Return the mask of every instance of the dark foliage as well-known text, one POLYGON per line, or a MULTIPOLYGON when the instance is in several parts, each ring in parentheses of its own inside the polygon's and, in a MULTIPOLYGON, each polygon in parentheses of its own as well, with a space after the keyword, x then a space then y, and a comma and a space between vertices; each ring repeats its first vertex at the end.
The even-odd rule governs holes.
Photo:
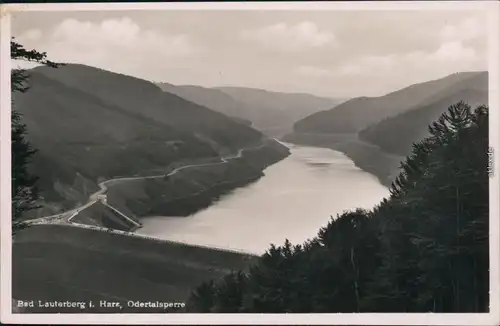
POLYGON ((436 101, 430 100, 414 109, 383 120, 366 128, 359 133, 360 138, 379 147, 384 151, 406 156, 410 153, 413 143, 422 139, 428 135, 427 126, 438 118, 443 113, 443 109, 449 105, 462 100, 474 107, 481 104, 488 103, 488 73, 479 74, 460 83, 442 94, 440 99, 436 101), (395 138, 394 135, 400 135, 395 138))
POLYGON ((189 302, 189 310, 197 312, 261 312, 265 313, 312 312, 487 312, 489 308, 488 195, 487 155, 488 137, 488 107, 480 106, 473 110, 464 101, 452 106, 429 127, 430 136, 413 145, 413 151, 402 164, 400 174, 391 187, 391 195, 371 211, 357 210, 341 214, 318 232, 318 236, 302 245, 294 246, 287 240, 283 246, 272 246, 248 273, 233 273, 219 280, 203 284, 194 291, 189 302))
MULTIPOLYGON (((36 184, 38 178, 30 173, 28 166, 32 157, 36 151, 31 144, 26 138, 27 133, 26 126, 21 120, 22 116, 12 104, 11 123, 11 135, 12 157, 11 169, 12 177, 11 187, 12 187, 12 224, 13 233, 23 227, 20 217, 23 212, 36 208, 36 202, 39 197, 38 191, 36 184)), ((56 68, 57 64, 46 59, 46 53, 41 53, 35 50, 27 50, 23 46, 11 39, 11 59, 16 60, 34 62, 56 68)), ((11 85, 12 92, 24 92, 28 91, 27 81, 29 77, 25 70, 21 69, 13 69, 11 72, 11 85)))

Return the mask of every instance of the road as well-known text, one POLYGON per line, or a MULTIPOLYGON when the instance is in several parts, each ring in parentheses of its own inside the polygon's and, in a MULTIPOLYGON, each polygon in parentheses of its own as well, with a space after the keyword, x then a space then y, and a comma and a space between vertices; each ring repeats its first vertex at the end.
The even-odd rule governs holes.
MULTIPOLYGON (((106 185, 111 182, 122 181, 128 181, 144 179, 148 179, 163 178, 171 176, 182 170, 189 168, 196 167, 210 166, 224 164, 233 159, 241 158, 245 150, 256 150, 263 147, 267 144, 264 142, 258 146, 249 147, 240 149, 237 153, 220 158, 220 162, 197 164, 190 164, 176 168, 167 174, 141 177, 123 177, 111 179, 99 183, 99 190, 89 196, 89 199, 87 203, 70 210, 61 213, 25 221, 26 225, 63 223, 64 224, 71 223, 71 219, 81 211, 96 203, 99 195, 103 195, 107 190, 106 185)), ((107 228, 102 228, 103 230, 107 230, 107 228)))

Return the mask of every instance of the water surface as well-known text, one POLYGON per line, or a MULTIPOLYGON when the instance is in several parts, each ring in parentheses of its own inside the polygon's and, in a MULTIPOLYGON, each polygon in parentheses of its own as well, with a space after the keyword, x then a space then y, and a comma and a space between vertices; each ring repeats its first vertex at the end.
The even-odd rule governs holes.
POLYGON ((256 182, 243 188, 236 189, 208 208, 188 217, 149 217, 143 220, 144 226, 136 232, 159 238, 210 246, 235 249, 258 254, 264 253, 271 243, 281 245, 287 237, 293 244, 300 243, 316 235, 320 227, 325 226, 332 217, 345 210, 359 207, 369 209, 389 195, 388 189, 381 184, 376 177, 357 168, 351 160, 342 153, 324 148, 285 144, 291 148, 291 156, 267 168, 263 177, 256 182))

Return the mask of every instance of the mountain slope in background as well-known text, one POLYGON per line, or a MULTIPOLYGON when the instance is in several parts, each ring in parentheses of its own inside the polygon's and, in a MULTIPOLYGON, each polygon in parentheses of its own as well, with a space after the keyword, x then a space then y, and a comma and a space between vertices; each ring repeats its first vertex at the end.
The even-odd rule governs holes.
POLYGON ((219 90, 191 85, 180 85, 178 86, 167 83, 156 83, 162 90, 179 96, 187 100, 200 105, 205 106, 213 110, 224 114, 227 116, 232 118, 241 123, 251 124, 250 117, 251 109, 243 103, 236 100, 227 94, 219 90))
POLYGON ((468 79, 454 86, 444 94, 441 94, 442 98, 436 97, 428 101, 419 107, 404 113, 388 118, 361 131, 359 135, 361 139, 377 145, 383 150, 395 154, 406 155, 410 152, 412 144, 428 136, 428 126, 440 116, 450 104, 455 104, 462 100, 473 107, 488 104, 488 74, 479 74, 476 76, 468 79))
POLYGON ((337 104, 343 100, 327 98, 306 94, 273 92, 259 89, 239 87, 223 87, 209 88, 192 85, 174 85, 167 83, 156 83, 162 90, 175 94, 185 99, 224 114, 243 124, 250 125, 270 136, 279 136, 290 131, 294 122, 310 114, 330 107, 337 104))
MULTIPOLYGON (((241 148, 259 144, 264 137, 259 131, 239 123, 222 114, 188 101, 176 95, 164 91, 147 81, 82 65, 69 64, 56 69, 45 67, 38 67, 30 70, 30 90, 25 93, 14 93, 14 105, 23 116, 23 121, 27 126, 29 139, 38 151, 34 158, 33 167, 34 173, 40 177, 39 187, 46 202, 57 203, 64 206, 86 201, 88 195, 98 189, 97 182, 102 179, 148 173, 153 170, 160 171, 175 163, 218 157, 241 148)), ((63 207, 55 205, 56 210, 63 207)))
POLYGON ((354 133, 384 119, 416 108, 425 104, 429 104, 449 95, 454 92, 454 86, 460 88, 463 82, 471 78, 475 78, 479 75, 486 75, 486 72, 462 72, 450 75, 443 78, 413 85, 380 97, 361 97, 352 99, 329 110, 315 113, 295 123, 294 130, 298 132, 333 133, 354 133))
MULTIPOLYGON (((240 117, 253 121, 254 126, 265 133, 274 136, 278 136, 291 131, 294 122, 313 113, 329 108, 341 102, 341 99, 320 97, 308 94, 274 92, 260 89, 240 87, 218 87, 212 89, 215 91, 221 91, 245 106, 242 109, 249 112, 240 117)), ((211 107, 208 103, 207 106, 211 107)))
POLYGON ((446 111, 448 107, 460 101, 464 101, 474 107, 488 102, 488 72, 463 72, 450 75, 444 78, 414 85, 381 97, 373 98, 362 97, 353 99, 327 111, 319 112, 297 122, 294 126, 294 132, 285 136, 284 140, 301 144, 326 147, 341 151, 353 160, 358 167, 377 176, 383 184, 388 186, 398 174, 401 160, 411 152, 412 144, 428 135, 428 125, 446 111))

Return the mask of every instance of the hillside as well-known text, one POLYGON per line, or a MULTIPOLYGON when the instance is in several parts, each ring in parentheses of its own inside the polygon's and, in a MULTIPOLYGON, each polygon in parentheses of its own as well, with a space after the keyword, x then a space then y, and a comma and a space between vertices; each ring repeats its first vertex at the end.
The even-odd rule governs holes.
POLYGON ((391 196, 369 211, 357 209, 339 214, 320 230, 315 238, 302 244, 292 244, 287 240, 281 247, 271 246, 268 250, 250 270, 231 273, 222 278, 203 283, 193 292, 189 302, 189 312, 196 313, 454 313, 485 313, 490 311, 489 262, 489 229, 488 122, 488 107, 473 108, 461 103, 454 106, 433 125, 428 138, 419 140, 419 144, 405 160, 402 171, 391 191, 391 196))
POLYGON ((474 107, 479 105, 488 103, 488 75, 484 73, 468 79, 454 86, 454 87, 438 97, 430 99, 416 108, 407 112, 388 118, 376 124, 370 126, 361 131, 358 135, 361 139, 377 145, 384 151, 401 155, 407 155, 411 150, 412 144, 428 135, 428 125, 439 117, 443 113, 443 109, 452 103, 456 103, 462 100, 474 107))
POLYGON ((250 124, 259 130, 271 136, 279 136, 290 131, 294 122, 310 114, 330 107, 340 102, 341 100, 320 97, 308 94, 274 92, 258 89, 239 87, 223 87, 209 88, 192 85, 174 85, 167 83, 156 83, 162 90, 175 94, 185 99, 224 114, 243 124, 250 124))
POLYGON ((219 90, 192 85, 174 85, 167 83, 156 83, 162 90, 179 96, 187 100, 214 110, 234 119, 239 122, 246 123, 253 123, 249 120, 251 117, 251 108, 246 106, 245 104, 236 100, 227 94, 219 90))
POLYGON ((108 203, 125 214, 139 217, 156 216, 187 216, 207 207, 223 195, 235 188, 246 185, 257 180, 264 175, 262 171, 268 166, 288 155, 288 150, 283 148, 274 141, 267 141, 263 147, 245 150, 240 158, 232 159, 223 164, 186 168, 169 177, 150 179, 141 179, 124 182, 118 182, 108 185, 108 203))
POLYGON ((315 96, 310 94, 274 92, 260 89, 240 87, 218 87, 213 89, 221 91, 239 102, 244 104, 244 110, 249 110, 250 113, 242 116, 252 121, 256 128, 270 135, 280 135, 290 131, 294 122, 313 113, 332 107, 342 101, 341 99, 328 98, 315 96))
POLYGON ((451 75, 444 78, 410 86, 404 89, 376 98, 357 98, 344 103, 330 110, 314 114, 296 123, 294 132, 284 136, 284 140, 301 144, 326 147, 341 151, 351 158, 358 167, 377 176, 383 185, 390 186, 399 173, 400 162, 411 152, 413 143, 428 136, 428 125, 443 113, 449 105, 456 103, 462 100, 474 106, 480 104, 487 104, 488 95, 488 72, 465 72, 451 75))
MULTIPOLYGON (((13 297, 20 300, 65 301, 69 299, 76 301, 94 302, 94 309, 88 309, 84 312, 162 312, 162 309, 132 309, 126 307, 129 300, 171 302, 185 302, 192 287, 205 280, 212 278, 218 278, 234 269, 247 269, 249 264, 255 260, 254 256, 163 241, 163 242, 62 225, 40 225, 30 227, 19 232, 13 242, 12 281, 12 291, 13 297), (99 300, 120 301, 125 309, 120 311, 116 308, 107 309, 98 307, 99 300)), ((78 309, 38 309, 38 312, 79 312, 78 309)), ((29 309, 28 312, 37 312, 37 309, 29 309)))
POLYGON ((222 114, 188 101, 176 95, 165 92, 155 85, 147 81, 82 65, 70 64, 59 68, 39 67, 29 70, 29 91, 25 93, 13 93, 14 106, 22 115, 22 120, 27 126, 28 138, 38 151, 34 158, 32 166, 33 173, 40 177, 39 184, 47 208, 56 211, 85 201, 89 194, 97 190, 97 181, 114 177, 145 174, 149 171, 164 169, 177 162, 214 158, 236 151, 241 148, 260 144, 264 137, 261 133, 222 114))
POLYGON ((462 82, 470 79, 475 78, 479 75, 486 75, 486 72, 463 72, 450 75, 443 78, 413 85, 379 97, 358 97, 345 102, 326 111, 318 112, 296 122, 294 126, 294 131, 299 132, 332 133, 355 133, 371 124, 378 122, 384 119, 410 110, 431 102, 435 102, 443 97, 449 96, 449 92, 454 93, 454 87, 461 88, 462 82))

